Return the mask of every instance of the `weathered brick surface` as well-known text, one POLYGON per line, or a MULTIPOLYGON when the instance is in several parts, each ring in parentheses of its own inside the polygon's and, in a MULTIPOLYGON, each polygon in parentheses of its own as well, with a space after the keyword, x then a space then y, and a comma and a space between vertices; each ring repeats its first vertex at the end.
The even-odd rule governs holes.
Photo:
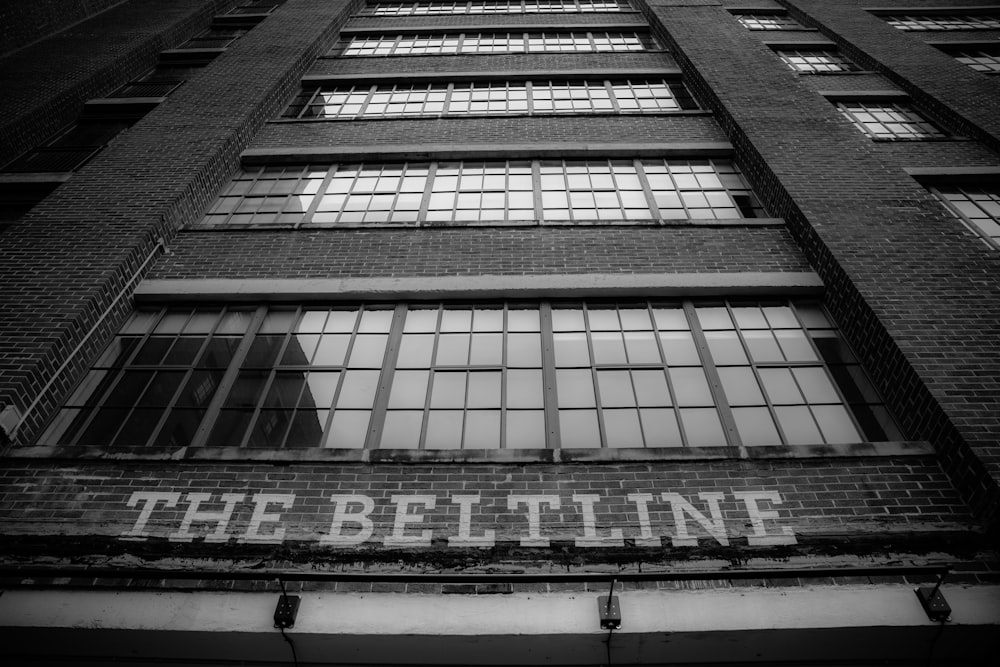
POLYGON ((0 57, 48 36, 75 23, 122 3, 125 0, 35 0, 30 2, 5 1, 0 7, 0 57))
POLYGON ((0 99, 0 165, 37 145, 64 126, 76 120, 85 100, 105 94, 153 67, 161 50, 174 47, 192 35, 208 27, 212 15, 232 6, 236 0, 181 0, 165 3, 154 0, 133 0, 0 60, 0 87, 5 93, 0 99))
POLYGON ((535 71, 557 74, 561 71, 600 70, 616 72, 625 72, 635 69, 653 70, 666 68, 675 69, 676 64, 669 54, 661 52, 631 52, 606 54, 586 53, 574 54, 552 53, 528 54, 490 54, 439 56, 406 56, 373 58, 365 57, 321 58, 309 69, 308 75, 358 75, 391 73, 416 74, 430 71, 435 73, 454 72, 535 71))
POLYGON ((348 230, 209 232, 186 231, 176 237, 169 255, 158 262, 149 277, 158 279, 201 278, 293 278, 468 275, 491 274, 604 273, 778 271, 800 271, 808 269, 784 228, 641 228, 603 227, 501 228, 404 230, 348 230))
POLYGON ((881 159, 901 167, 922 168, 953 167, 998 167, 997 155, 977 142, 969 141, 910 141, 888 142, 876 142, 875 149, 876 153, 881 159))
POLYGON ((630 115, 574 115, 570 116, 508 117, 463 117, 390 120, 384 119, 353 122, 331 121, 304 121, 269 123, 255 139, 250 148, 408 144, 443 145, 477 143, 518 144, 553 142, 591 143, 598 137, 612 137, 616 141, 635 143, 671 143, 726 142, 726 137, 710 116, 630 115))
POLYGON ((69 353, 96 322, 100 328, 28 418, 19 436, 31 439, 34 428, 59 399, 93 351, 102 347, 128 307, 128 298, 114 302, 117 293, 128 294, 147 257, 156 253, 157 238, 170 238, 175 229, 198 214, 237 167, 238 156, 265 121, 277 115, 312 59, 329 48, 352 3, 327 0, 291 0, 233 45, 193 80, 186 84, 0 237, 0 291, 6 299, 0 317, 0 404, 26 409, 69 353), (111 312, 103 320, 100 315, 111 306, 111 312))
MULTIPOLYGON (((30 538, 90 538, 93 548, 174 557, 216 549, 215 556, 253 550, 254 532, 262 545, 278 530, 284 558, 297 560, 296 548, 325 549, 329 557, 356 560, 361 552, 371 564, 398 557, 373 548, 415 549, 438 553, 455 550, 462 510, 457 496, 480 496, 468 504, 469 537, 493 530, 496 547, 523 547, 530 532, 526 500, 510 505, 509 496, 549 496, 538 515, 538 536, 561 549, 593 549, 587 561, 613 560, 720 557, 722 546, 739 547, 746 559, 780 546, 784 558, 825 552, 851 554, 850 538, 866 546, 892 542, 897 550, 941 554, 955 547, 947 536, 974 530, 975 521, 934 460, 921 457, 867 459, 693 462, 672 464, 611 463, 599 465, 416 464, 242 463, 77 462, 38 469, 38 461, 8 461, 0 478, 0 529, 10 540, 5 556, 30 538), (332 527, 335 495, 370 498, 372 534, 357 544, 324 542, 330 534, 358 535, 360 526, 348 519, 340 531, 332 527), (204 538, 218 530, 218 519, 193 517, 188 534, 178 535, 192 499, 188 494, 208 494, 197 512, 219 512, 225 508, 223 494, 237 494, 223 537, 204 538), (683 520, 697 544, 674 543, 683 534, 672 502, 662 494, 676 494, 708 519, 722 519, 716 534, 695 516, 683 520), (595 495, 593 534, 608 544, 584 544, 584 501, 574 494, 595 495), (397 529, 400 499, 428 496, 403 512, 424 517, 397 529), (282 494, 260 510, 270 516, 251 526, 256 494, 282 494), (762 494, 756 505, 762 513, 756 526, 741 492, 762 494), (649 517, 645 532, 636 500, 628 494, 644 494, 649 517), (393 544, 392 537, 417 538, 424 529, 432 531, 427 540, 393 544), (781 537, 777 544, 752 543, 751 537, 781 537), (608 539, 615 528, 622 529, 621 540, 608 539), (189 546, 164 548, 167 540, 189 546)), ((482 558, 458 551, 451 565, 482 558)), ((344 505, 347 515, 363 511, 358 504, 344 505)))
MULTIPOLYGON (((832 115, 839 113, 821 97, 807 93, 795 75, 735 21, 723 20, 722 9, 706 7, 654 7, 648 14, 669 43, 685 73, 686 81, 719 117, 753 183, 774 211, 784 216, 808 258, 828 287, 828 303, 912 437, 926 438, 938 446, 946 469, 979 513, 995 520, 1000 502, 1000 453, 995 445, 1000 428, 1000 373, 998 344, 1000 279, 997 267, 1000 257, 963 229, 920 185, 904 174, 895 161, 885 159, 869 139, 832 115), (746 54, 741 60, 726 57, 735 48, 746 54)), ((950 82, 951 68, 942 68, 932 88, 949 104, 973 117, 967 95, 979 94, 980 106, 996 99, 978 85, 966 92, 958 92, 965 75, 950 82)), ((850 3, 808 3, 811 15, 841 18, 854 8, 850 3)), ((871 34, 892 45, 897 30, 871 28, 871 34)), ((894 57, 884 45, 865 42, 882 60, 894 57)), ((906 86, 884 66, 881 73, 906 86)), ((994 121, 978 117, 984 128, 994 121)))
MULTIPOLYGON (((821 25, 825 35, 837 42, 845 53, 863 67, 877 71, 898 85, 917 101, 954 126, 955 130, 983 142, 995 151, 1000 151, 1000 101, 1000 81, 975 71, 935 48, 921 43, 922 38, 890 26, 884 19, 862 10, 872 4, 861 0, 831 3, 820 0, 780 0, 783 4, 821 25)), ((945 0, 932 6, 970 6, 958 0, 945 0)), ((968 39, 991 39, 977 31, 963 31, 968 39)), ((924 6, 900 2, 899 7, 924 6)), ((933 31, 942 34, 950 31, 933 31)))

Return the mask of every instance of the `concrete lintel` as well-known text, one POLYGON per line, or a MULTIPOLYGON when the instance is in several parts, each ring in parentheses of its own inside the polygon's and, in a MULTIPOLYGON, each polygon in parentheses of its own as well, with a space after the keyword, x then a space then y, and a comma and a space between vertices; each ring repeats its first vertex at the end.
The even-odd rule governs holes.
POLYGON ((444 26, 434 24, 430 25, 408 24, 404 27, 398 25, 390 27, 382 26, 346 26, 341 30, 341 34, 386 34, 395 32, 408 34, 421 33, 465 33, 494 31, 515 32, 529 32, 540 31, 551 32, 592 31, 598 29, 602 31, 631 30, 648 33, 649 26, 647 22, 638 19, 634 22, 623 21, 598 25, 588 24, 557 26, 550 23, 520 23, 500 22, 444 26))
POLYGON ((565 70, 522 70, 454 71, 420 73, 404 72, 307 75, 302 77, 302 85, 321 85, 325 83, 396 81, 406 80, 411 82, 430 81, 530 80, 542 78, 547 79, 580 79, 600 77, 662 77, 669 78, 680 77, 682 73, 678 67, 664 67, 640 69, 632 69, 620 67, 565 70))
POLYGON ((615 142, 603 143, 564 142, 560 143, 492 144, 443 144, 439 146, 425 144, 377 145, 324 147, 320 146, 296 147, 284 147, 276 149, 252 148, 242 152, 243 164, 299 164, 305 162, 331 162, 364 158, 368 161, 389 160, 420 160, 509 158, 529 156, 536 159, 599 156, 608 158, 623 157, 662 157, 679 156, 706 157, 729 157, 733 150, 730 142, 648 143, 636 144, 615 142))
POLYGON ((862 7, 861 10, 877 15, 954 15, 961 14, 986 15, 1000 12, 1000 5, 954 6, 943 5, 937 6, 907 6, 874 7, 862 7))
POLYGON ((774 50, 799 48, 800 49, 823 49, 836 48, 836 43, 832 41, 828 40, 784 41, 764 40, 762 44, 774 50))
POLYGON ((818 93, 831 101, 847 101, 863 99, 872 101, 879 100, 895 100, 908 99, 909 95, 903 91, 895 90, 878 90, 874 91, 866 90, 819 90, 818 93))
POLYGON ((670 297, 727 295, 820 294, 824 287, 819 277, 813 272, 735 272, 729 273, 531 275, 495 275, 428 277, 416 276, 380 278, 146 280, 136 289, 135 298, 141 301, 250 301, 254 302, 340 300, 408 300, 531 298, 670 297))
POLYGON ((929 179, 944 178, 979 178, 992 176, 996 176, 1000 177, 1000 167, 905 167, 904 170, 909 176, 920 179, 923 178, 929 179))

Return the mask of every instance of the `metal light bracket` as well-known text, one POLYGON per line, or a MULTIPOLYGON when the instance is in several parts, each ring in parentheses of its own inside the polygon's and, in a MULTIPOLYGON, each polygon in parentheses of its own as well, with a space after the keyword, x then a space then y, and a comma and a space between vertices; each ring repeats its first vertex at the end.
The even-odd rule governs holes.
POLYGON ((940 590, 947 572, 941 574, 935 586, 931 587, 921 587, 914 590, 929 619, 936 622, 942 622, 950 620, 951 609, 940 590))
POLYGON ((600 626, 602 630, 616 630, 621 628, 622 616, 618 596, 598 596, 598 603, 600 618, 600 626))
POLYGON ((274 613, 274 628, 286 629, 293 627, 296 619, 300 601, 300 596, 282 594, 279 598, 274 613))

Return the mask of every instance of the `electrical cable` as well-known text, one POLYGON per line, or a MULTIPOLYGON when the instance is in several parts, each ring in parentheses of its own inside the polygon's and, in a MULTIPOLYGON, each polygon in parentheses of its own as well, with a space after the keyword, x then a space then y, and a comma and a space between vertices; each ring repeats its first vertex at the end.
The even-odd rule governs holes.
POLYGON ((611 640, 614 629, 610 627, 607 638, 603 641, 606 645, 607 659, 607 667, 613 667, 612 655, 611 640))
MULTIPOLYGON (((289 644, 292 654, 294 667, 298 667, 299 663, 298 662, 296 649, 294 644, 290 637, 285 632, 285 628, 282 626, 278 626, 283 639, 289 644)), ((277 580, 281 588, 283 599, 287 600, 288 597, 286 588, 283 580, 280 576, 277 580)))
POLYGON ((928 667, 932 666, 934 652, 937 643, 943 634, 944 629, 948 619, 940 621, 939 629, 933 639, 931 640, 925 665, 928 667))

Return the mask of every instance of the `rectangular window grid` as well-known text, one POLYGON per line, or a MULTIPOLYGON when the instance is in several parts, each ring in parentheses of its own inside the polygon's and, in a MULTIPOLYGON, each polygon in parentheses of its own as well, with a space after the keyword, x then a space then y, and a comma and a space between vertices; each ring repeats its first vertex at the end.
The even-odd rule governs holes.
POLYGON ((121 120, 84 120, 64 129, 41 146, 26 153, 4 166, 0 171, 18 173, 47 173, 72 171, 81 167, 113 140, 119 134, 133 125, 136 119, 121 120))
POLYGON ((789 65, 793 70, 803 73, 818 73, 835 72, 858 71, 858 67, 836 51, 831 49, 782 49, 776 51, 779 57, 789 65))
POLYGON ((886 22, 899 30, 910 31, 942 31, 965 30, 993 30, 1000 29, 1000 17, 989 15, 901 15, 897 16, 886 17, 886 22))
POLYGON ((896 440, 902 437, 853 355, 818 303, 766 302, 503 303, 478 305, 420 304, 385 306, 190 308, 141 309, 131 317, 44 434, 39 444, 104 447, 191 446, 285 449, 316 448, 450 449, 613 448, 791 445, 896 440))
POLYGON ((658 49, 657 45, 647 33, 627 32, 572 32, 526 33, 503 32, 499 33, 419 34, 405 34, 369 36, 355 36, 334 48, 330 53, 346 57, 467 54, 484 53, 544 52, 628 52, 658 49))
POLYGON ((494 115, 525 114, 650 113, 673 112, 697 108, 687 90, 680 83, 670 83, 662 80, 641 80, 558 82, 499 82, 418 84, 386 86, 370 85, 307 89, 300 92, 283 114, 284 118, 304 119, 317 118, 330 119, 481 114, 494 115))
POLYGON ((958 61, 978 71, 993 74, 1000 73, 1000 44, 996 47, 990 48, 966 49, 950 52, 958 61))
POLYGON ((532 161, 528 160, 374 164, 340 164, 329 166, 266 166, 240 172, 225 189, 203 219, 203 224, 214 226, 294 225, 307 223, 342 226, 390 224, 396 225, 485 223, 507 221, 566 223, 592 221, 653 221, 695 219, 737 219, 763 216, 762 207, 744 182, 735 165, 727 160, 644 159, 640 160, 532 161))
POLYGON ((916 140, 932 138, 942 138, 947 136, 907 104, 883 102, 837 102, 837 108, 863 132, 876 139, 897 140, 916 140))
POLYGON ((942 184, 930 187, 932 192, 944 203, 948 210, 965 223, 973 231, 982 237, 995 248, 1000 249, 1000 186, 985 184, 942 184))
POLYGON ((796 30, 802 30, 803 26, 790 17, 784 14, 772 14, 754 13, 752 14, 741 14, 737 16, 737 20, 745 27, 750 30, 759 31, 796 30))
POLYGON ((177 49, 195 49, 218 48, 225 48, 229 46, 248 31, 245 29, 231 29, 211 28, 188 40, 177 47, 177 49))
POLYGON ((633 11, 627 1, 623 0, 475 0, 463 1, 459 0, 454 2, 423 2, 371 3, 359 13, 363 15, 396 16, 463 14, 522 13, 564 13, 633 11))

